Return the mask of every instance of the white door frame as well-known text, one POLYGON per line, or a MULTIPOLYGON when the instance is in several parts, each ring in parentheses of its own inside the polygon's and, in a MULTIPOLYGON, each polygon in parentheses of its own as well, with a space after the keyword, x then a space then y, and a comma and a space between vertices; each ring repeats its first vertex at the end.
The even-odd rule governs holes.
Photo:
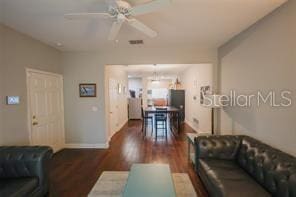
MULTIPOLYGON (((26 77, 27 95, 27 119, 28 125, 27 123, 29 135, 29 142, 31 146, 32 144, 32 129, 31 112, 31 103, 29 79, 30 73, 44 74, 47 75, 58 77, 63 81, 63 75, 55 73, 39 70, 36 69, 26 68, 26 77)), ((63 144, 62 143, 62 147, 58 147, 61 149, 65 147, 65 136, 64 117, 64 101, 63 86, 63 82, 62 85, 62 94, 61 92, 62 101, 61 105, 62 105, 63 116, 62 123, 62 137, 63 139, 61 140, 63 144)))
MULTIPOLYGON (((116 115, 116 123, 115 125, 116 127, 114 131, 112 129, 111 124, 110 126, 112 120, 110 118, 110 113, 111 109, 110 100, 111 96, 110 93, 111 95, 110 88, 110 80, 116 81, 114 82, 117 83, 117 80, 113 78, 109 78, 108 81, 108 104, 109 102, 108 109, 108 123, 109 125, 108 134, 111 134, 108 136, 109 140, 110 142, 110 140, 115 133, 118 132, 118 115, 116 115)), ((116 114, 118 113, 118 96, 116 99, 116 114)), ((114 113, 113 111, 112 113, 114 113)))

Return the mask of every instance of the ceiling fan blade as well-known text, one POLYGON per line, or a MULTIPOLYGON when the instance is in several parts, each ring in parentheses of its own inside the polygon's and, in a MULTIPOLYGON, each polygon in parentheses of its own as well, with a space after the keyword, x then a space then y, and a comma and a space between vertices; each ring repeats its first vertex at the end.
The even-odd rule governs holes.
POLYGON ((136 6, 132 8, 131 7, 130 14, 134 16, 135 16, 144 14, 156 11, 163 8, 164 7, 169 6, 171 4, 171 0, 154 0, 148 3, 136 6))
POLYGON ((109 34, 108 39, 109 40, 114 40, 117 36, 122 25, 124 21, 122 20, 118 20, 120 21, 115 21, 112 25, 112 27, 109 34))
POLYGON ((156 32, 141 22, 135 19, 132 19, 128 20, 129 25, 130 25, 140 31, 147 35, 147 36, 152 37, 152 38, 157 36, 157 32, 156 32))
POLYGON ((70 14, 66 14, 63 16, 67 19, 74 20, 79 19, 77 20, 89 19, 106 18, 108 18, 112 16, 108 13, 72 13, 70 14))

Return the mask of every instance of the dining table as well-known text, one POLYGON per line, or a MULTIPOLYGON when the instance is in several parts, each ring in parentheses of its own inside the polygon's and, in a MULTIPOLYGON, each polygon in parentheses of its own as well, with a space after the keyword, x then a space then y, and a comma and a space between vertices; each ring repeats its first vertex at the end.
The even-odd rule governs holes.
POLYGON ((177 108, 173 106, 151 106, 144 108, 144 110, 145 115, 146 115, 159 113, 159 110, 162 109, 166 109, 165 111, 161 111, 161 113, 168 113, 170 118, 171 124, 170 123, 170 128, 173 133, 178 134, 181 132, 181 109, 177 108), (171 126, 174 126, 174 120, 176 120, 176 128, 177 132, 174 131, 175 130, 171 128, 171 126))

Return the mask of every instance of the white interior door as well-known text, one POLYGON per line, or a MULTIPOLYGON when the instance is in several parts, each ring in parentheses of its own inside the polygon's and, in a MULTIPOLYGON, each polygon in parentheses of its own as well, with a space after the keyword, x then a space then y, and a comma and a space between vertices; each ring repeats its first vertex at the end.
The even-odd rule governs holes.
POLYGON ((109 126, 110 132, 109 137, 112 137, 117 131, 119 125, 118 124, 119 121, 118 120, 118 85, 116 80, 110 78, 109 81, 109 126))
POLYGON ((63 81, 61 75, 54 74, 29 70, 27 73, 28 88, 29 110, 29 119, 31 139, 31 145, 45 145, 50 146, 56 151, 64 147, 64 120, 63 97, 63 81))

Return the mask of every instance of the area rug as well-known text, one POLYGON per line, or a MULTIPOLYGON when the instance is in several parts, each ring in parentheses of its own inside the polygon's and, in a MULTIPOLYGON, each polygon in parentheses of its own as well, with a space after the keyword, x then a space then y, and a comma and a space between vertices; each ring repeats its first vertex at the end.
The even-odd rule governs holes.
MULTIPOLYGON (((127 181, 128 176, 128 172, 126 171, 104 171, 95 185, 91 191, 88 196, 91 197, 121 197, 123 193, 125 185, 127 181)), ((189 177, 186 173, 174 173, 172 174, 173 178, 173 181, 175 186, 177 197, 197 197, 196 193, 189 177)))

